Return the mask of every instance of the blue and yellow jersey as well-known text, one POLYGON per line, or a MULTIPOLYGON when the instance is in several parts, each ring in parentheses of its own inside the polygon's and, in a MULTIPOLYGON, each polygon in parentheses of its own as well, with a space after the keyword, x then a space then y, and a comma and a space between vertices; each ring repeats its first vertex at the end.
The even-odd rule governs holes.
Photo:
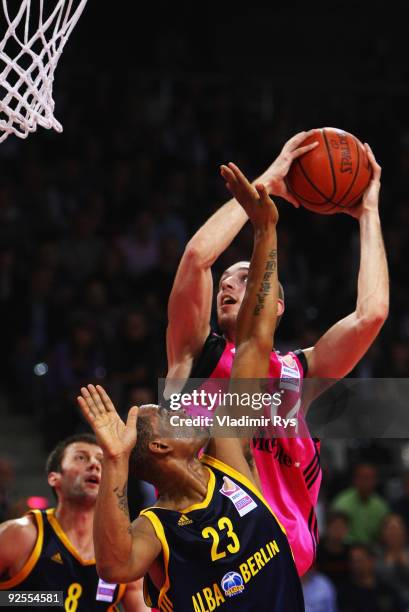
POLYGON ((37 591, 51 590, 56 591, 63 591, 64 601, 64 610, 68 612, 95 612, 108 611, 113 612, 119 609, 116 605, 125 593, 126 585, 114 585, 108 584, 99 579, 96 570, 95 559, 87 560, 83 559, 65 534, 56 518, 54 508, 43 511, 35 510, 31 511, 37 526, 37 539, 31 555, 18 573, 11 579, 0 581, 0 590, 37 591))
POLYGON ((180 512, 157 507, 149 508, 141 512, 151 523, 162 546, 165 575, 165 580, 159 591, 148 575, 144 578, 144 592, 147 605, 157 607, 163 612, 209 612, 217 609, 264 612, 304 612, 304 606, 301 586, 285 531, 255 486, 240 473, 214 458, 204 455, 201 459, 209 471, 207 496, 202 502, 191 506, 180 512))

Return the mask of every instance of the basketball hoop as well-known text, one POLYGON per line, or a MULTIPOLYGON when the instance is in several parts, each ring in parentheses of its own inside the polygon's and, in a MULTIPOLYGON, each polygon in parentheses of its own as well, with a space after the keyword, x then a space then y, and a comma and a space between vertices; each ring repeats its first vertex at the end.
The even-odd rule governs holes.
MULTIPOLYGON (((54 116, 53 83, 55 69, 66 42, 77 22, 88 0, 47 0, 46 4, 54 6, 47 16, 44 9, 45 0, 32 0, 22 0, 15 16, 10 14, 10 10, 7 5, 7 0, 1 0, 6 21, 7 30, 0 44, 0 142, 4 141, 11 132, 21 138, 25 138, 37 129, 37 125, 61 132, 63 127, 54 116)), ((19 3, 8 0, 12 7, 19 3)))

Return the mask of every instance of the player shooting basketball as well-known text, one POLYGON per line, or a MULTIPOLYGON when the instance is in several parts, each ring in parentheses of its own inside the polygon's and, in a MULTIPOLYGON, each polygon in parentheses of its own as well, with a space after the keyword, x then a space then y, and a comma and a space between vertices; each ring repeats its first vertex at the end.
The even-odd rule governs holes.
MULTIPOLYGON (((209 324, 213 294, 211 267, 248 220, 246 212, 238 202, 240 195, 235 189, 235 183, 230 181, 232 170, 224 166, 222 172, 235 198, 226 203, 200 228, 187 245, 179 266, 169 301, 167 340, 168 364, 167 393, 180 391, 172 380, 184 380, 188 378, 230 378, 236 339, 237 317, 245 293, 249 262, 239 262, 231 266, 222 274, 217 292, 217 317, 222 336, 213 332, 209 324)), ((378 208, 381 170, 370 148, 366 146, 367 153, 373 172, 372 179, 359 207, 344 211, 358 218, 360 229, 360 265, 358 278, 356 307, 353 313, 339 321, 322 336, 314 346, 283 355, 271 350, 269 376, 276 379, 284 378, 292 380, 295 394, 301 387, 303 377, 339 379, 347 375, 361 359, 373 342, 387 317, 389 300, 388 273, 378 208)), ((253 445, 253 456, 261 482, 263 493, 286 528, 300 575, 308 569, 314 558, 318 534, 314 508, 317 501, 321 477, 318 441, 305 438, 273 439, 268 446, 262 441, 253 445)), ((295 204, 295 200, 289 195, 284 181, 293 160, 315 147, 314 143, 303 147, 303 141, 314 131, 298 133, 286 143, 277 159, 258 180, 263 183, 270 194, 281 196, 295 204)), ((281 291, 278 302, 278 318, 284 313, 284 296, 281 291)))
MULTIPOLYGON (((89 385, 78 399, 82 412, 92 427, 104 452, 102 479, 95 515, 94 534, 98 571, 106 580, 126 582, 145 575, 147 601, 165 612, 194 610, 200 612, 217 608, 265 612, 301 612, 304 608, 299 578, 284 531, 255 485, 240 442, 234 438, 209 438, 208 429, 196 431, 196 437, 175 438, 169 418, 176 413, 154 406, 132 407, 125 426, 103 388, 89 385), (128 462, 134 476, 151 481, 158 488, 158 500, 154 507, 146 509, 131 525, 127 505, 128 462), (206 455, 198 460, 198 452, 207 443, 206 455)), ((237 349, 231 378, 265 378, 268 372, 270 351, 277 318, 277 210, 263 186, 252 187, 240 172, 232 172, 229 182, 233 184, 255 228, 254 246, 247 286, 237 320, 237 349), (260 287, 267 269, 271 279, 263 288, 263 306, 259 308, 260 287)))
POLYGON ((120 584, 105 584, 99 578, 96 571, 92 533, 95 504, 100 484, 101 474, 102 450, 92 434, 79 434, 68 438, 59 443, 49 456, 46 467, 49 482, 58 500, 57 507, 44 511, 34 510, 19 519, 7 521, 0 526, 0 590, 35 591, 63 591, 64 609, 88 612, 107 610, 118 610, 116 605, 120 600, 125 611, 144 612, 148 610, 143 601, 141 584, 136 582, 128 585, 120 584))

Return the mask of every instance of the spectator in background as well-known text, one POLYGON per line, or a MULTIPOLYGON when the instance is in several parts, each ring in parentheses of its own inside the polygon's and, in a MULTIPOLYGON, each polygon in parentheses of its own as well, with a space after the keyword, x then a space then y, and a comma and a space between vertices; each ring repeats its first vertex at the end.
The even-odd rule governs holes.
POLYGON ((349 528, 349 516, 344 512, 338 511, 334 511, 328 516, 325 534, 321 539, 318 545, 316 565, 318 570, 330 578, 337 588, 347 579, 349 571, 348 559, 349 547, 346 541, 349 528))
POLYGON ((71 320, 69 336, 58 344, 51 356, 48 373, 45 379, 45 397, 41 405, 37 407, 37 417, 42 425, 47 449, 51 448, 66 430, 77 431, 80 426, 80 419, 76 419, 75 412, 72 407, 79 388, 84 385, 86 380, 99 380, 105 377, 106 371, 106 357, 104 348, 97 335, 95 325, 86 315, 78 314, 71 320))
POLYGON ((305 612, 338 612, 336 591, 333 584, 327 577, 312 568, 301 579, 304 598, 305 608, 305 612))
POLYGON ((125 304, 129 301, 131 294, 130 284, 125 272, 123 258, 120 250, 114 243, 106 243, 99 263, 98 278, 103 282, 108 293, 109 303, 111 307, 116 307, 125 304))
POLYGON ((405 612, 409 610, 409 551, 408 532, 401 516, 396 514, 389 514, 383 520, 380 533, 380 542, 382 546, 382 552, 376 567, 377 573, 383 582, 398 592, 404 606, 405 612))
POLYGON ((8 518, 11 505, 11 488, 13 487, 15 478, 13 466, 11 462, 8 459, 0 457, 0 523, 8 518))
POLYGON ((381 522, 384 517, 389 511, 388 504, 375 492, 378 478, 377 470, 375 466, 367 463, 360 463, 354 468, 353 486, 338 494, 332 504, 333 509, 345 512, 348 516, 350 521, 348 538, 350 542, 374 543, 377 538, 381 522))
POLYGON ((111 355, 110 369, 114 386, 114 393, 120 404, 121 408, 130 408, 126 405, 128 396, 133 387, 154 386, 156 382, 155 349, 152 339, 151 328, 146 314, 141 310, 135 308, 125 314, 120 324, 118 337, 113 347, 111 355))
POLYGON ((71 330, 68 338, 56 347, 51 365, 54 383, 56 392, 77 393, 78 388, 84 385, 85 380, 103 377, 105 370, 105 358, 103 349, 97 336, 94 322, 85 315, 77 315, 71 323, 71 330))
POLYGON ((118 246, 123 256, 127 271, 131 277, 136 278, 154 268, 158 264, 159 258, 159 242, 151 214, 145 210, 140 210, 134 217, 131 223, 130 230, 121 236, 118 241, 118 246))
POLYGON ((350 575, 350 581, 346 582, 339 590, 339 604, 340 612, 405 612, 395 591, 385 584, 376 576, 375 569, 375 555, 371 547, 365 544, 355 544, 351 546, 349 555, 350 575))
POLYGON ((82 309, 95 326, 98 336, 107 344, 113 340, 115 336, 116 328, 119 317, 118 309, 108 303, 108 289, 106 284, 101 279, 94 277, 90 277, 87 281, 81 293, 83 298, 82 309))
POLYGON ((33 351, 37 358, 42 357, 45 353, 47 349, 53 342, 57 334, 58 328, 61 322, 61 312, 56 307, 55 301, 56 287, 56 271, 51 267, 44 267, 36 267, 31 273, 26 294, 20 294, 14 309, 19 321, 22 335, 26 335, 29 341, 33 351))
POLYGON ((72 236, 62 243, 60 255, 61 266, 71 280, 75 282, 81 282, 91 275, 95 273, 97 266, 101 256, 103 245, 102 241, 97 235, 97 228, 100 221, 99 215, 94 211, 86 210, 82 210, 77 215, 72 226, 72 236))
POLYGON ((407 530, 409 531, 409 471, 403 476, 403 495, 393 504, 393 509, 396 513, 400 514, 406 525, 407 530))

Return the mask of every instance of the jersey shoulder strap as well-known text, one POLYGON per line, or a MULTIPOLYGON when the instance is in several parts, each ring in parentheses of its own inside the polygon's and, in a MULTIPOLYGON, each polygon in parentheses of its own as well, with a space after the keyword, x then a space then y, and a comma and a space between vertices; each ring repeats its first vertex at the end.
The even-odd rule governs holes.
POLYGON ((250 490, 264 505, 273 516, 284 534, 286 534, 286 530, 279 520, 262 494, 257 488, 255 484, 253 483, 245 476, 232 467, 215 458, 205 454, 199 459, 205 464, 216 469, 225 474, 233 478, 250 490))

